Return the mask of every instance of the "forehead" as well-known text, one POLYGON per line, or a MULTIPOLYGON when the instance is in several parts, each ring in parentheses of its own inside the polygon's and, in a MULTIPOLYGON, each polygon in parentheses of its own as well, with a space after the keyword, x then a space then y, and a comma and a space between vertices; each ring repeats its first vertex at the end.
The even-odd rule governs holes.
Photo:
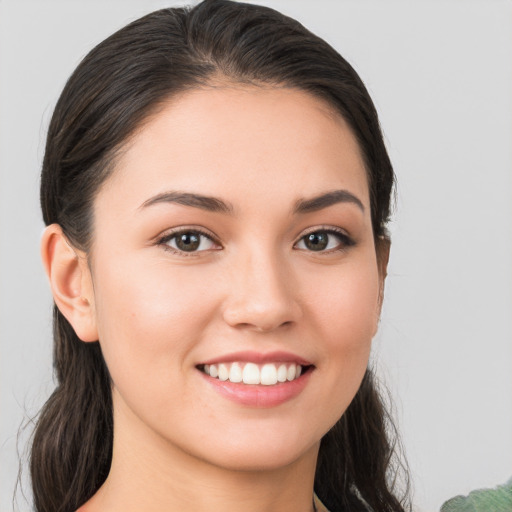
POLYGON ((368 203, 368 189, 365 169, 358 145, 346 122, 324 101, 300 90, 288 88, 228 85, 219 85, 188 91, 170 99, 138 130, 118 159, 113 173, 101 190, 98 199, 105 195, 122 196, 124 201, 140 204, 146 199, 167 189, 190 191, 222 197, 226 195, 243 196, 247 199, 254 197, 290 199, 321 193, 330 188, 345 188, 358 195, 364 203, 368 203))

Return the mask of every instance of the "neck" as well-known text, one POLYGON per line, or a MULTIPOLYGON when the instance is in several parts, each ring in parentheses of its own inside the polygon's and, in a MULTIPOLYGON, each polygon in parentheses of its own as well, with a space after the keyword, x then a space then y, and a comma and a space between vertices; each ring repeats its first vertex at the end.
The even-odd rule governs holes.
POLYGON ((114 419, 114 443, 112 463, 108 478, 94 497, 81 508, 79 512, 132 512, 143 510, 147 512, 210 512, 220 510, 224 512, 269 512, 283 512, 291 510, 298 512, 313 512, 313 484, 319 445, 315 445, 293 462, 282 467, 243 470, 217 466, 193 456, 170 444, 140 422, 122 420, 117 413, 114 419))

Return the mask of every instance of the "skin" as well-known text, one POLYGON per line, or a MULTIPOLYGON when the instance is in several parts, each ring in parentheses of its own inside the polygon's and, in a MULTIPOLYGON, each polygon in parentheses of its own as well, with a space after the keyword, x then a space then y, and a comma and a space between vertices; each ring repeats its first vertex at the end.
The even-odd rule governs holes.
POLYGON ((320 440, 349 406, 364 375, 379 317, 387 254, 377 256, 371 225, 368 183, 359 148, 345 121, 320 100, 299 90, 223 84, 191 91, 171 100, 135 134, 94 201, 94 230, 92 250, 88 256, 69 246, 57 225, 49 226, 43 238, 43 257, 56 302, 84 342, 99 340, 113 381, 114 421, 114 451, 111 471, 103 487, 80 511, 269 511, 312 511, 313 478, 320 440), (201 362, 241 350, 251 350, 261 354, 284 349, 315 365, 303 390, 292 399, 275 407, 252 407, 233 402, 217 392, 197 368, 201 362), (141 207, 149 199, 172 190, 215 197, 233 206, 230 214, 164 201, 141 207), (181 227, 206 231, 213 241, 203 238, 201 249, 193 253, 173 252, 168 232, 181 227), (349 191, 362 205, 344 201, 305 213, 294 213, 295 202, 338 190, 349 191), (315 252, 304 244, 305 233, 339 229, 345 236, 328 235, 330 249, 315 252))

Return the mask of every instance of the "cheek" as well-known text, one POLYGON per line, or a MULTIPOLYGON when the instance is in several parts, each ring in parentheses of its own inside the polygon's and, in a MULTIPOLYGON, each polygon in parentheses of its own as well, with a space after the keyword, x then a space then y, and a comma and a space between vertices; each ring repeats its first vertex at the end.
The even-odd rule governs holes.
POLYGON ((115 374, 128 373, 133 376, 137 372, 142 373, 150 369, 168 371, 171 365, 181 364, 198 339, 203 326, 208 323, 215 310, 215 297, 210 293, 203 293, 208 286, 204 272, 187 272, 186 268, 171 271, 164 261, 151 262, 125 259, 113 269, 98 267, 95 272, 96 284, 95 291, 98 331, 103 353, 115 382, 115 374))
POLYGON ((346 265, 322 279, 315 288, 315 292, 311 294, 310 304, 315 313, 317 328, 322 331, 332 351, 351 351, 368 350, 378 322, 379 314, 379 301, 380 281, 376 264, 370 254, 365 265, 357 261, 346 265))
POLYGON ((376 266, 368 264, 364 267, 352 268, 347 267, 334 278, 324 284, 324 292, 315 294, 312 298, 312 308, 315 312, 315 328, 318 340, 322 339, 321 349, 323 353, 321 370, 326 378, 330 399, 330 406, 321 408, 317 414, 329 414, 329 423, 334 424, 347 408, 358 390, 368 364, 372 340, 378 320, 379 306, 379 289, 380 283, 376 266))
POLYGON ((331 335, 329 338, 333 355, 342 359, 345 369, 349 374, 353 369, 359 376, 362 369, 367 366, 372 341, 378 321, 379 304, 378 299, 379 290, 378 277, 376 273, 374 275, 368 274, 362 279, 353 278, 350 282, 346 282, 344 287, 339 292, 338 307, 332 306, 330 312, 332 319, 331 335))

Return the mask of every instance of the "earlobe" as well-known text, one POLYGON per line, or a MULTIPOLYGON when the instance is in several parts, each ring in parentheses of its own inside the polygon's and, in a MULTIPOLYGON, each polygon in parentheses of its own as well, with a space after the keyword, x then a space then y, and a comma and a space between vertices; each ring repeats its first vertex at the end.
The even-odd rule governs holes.
POLYGON ((49 280, 55 303, 61 312, 72 326, 78 336, 82 341, 89 342, 98 340, 94 306, 92 281, 85 254, 73 248, 64 235, 60 226, 56 224, 52 224, 45 229, 41 242, 41 254, 44 267, 49 280))

